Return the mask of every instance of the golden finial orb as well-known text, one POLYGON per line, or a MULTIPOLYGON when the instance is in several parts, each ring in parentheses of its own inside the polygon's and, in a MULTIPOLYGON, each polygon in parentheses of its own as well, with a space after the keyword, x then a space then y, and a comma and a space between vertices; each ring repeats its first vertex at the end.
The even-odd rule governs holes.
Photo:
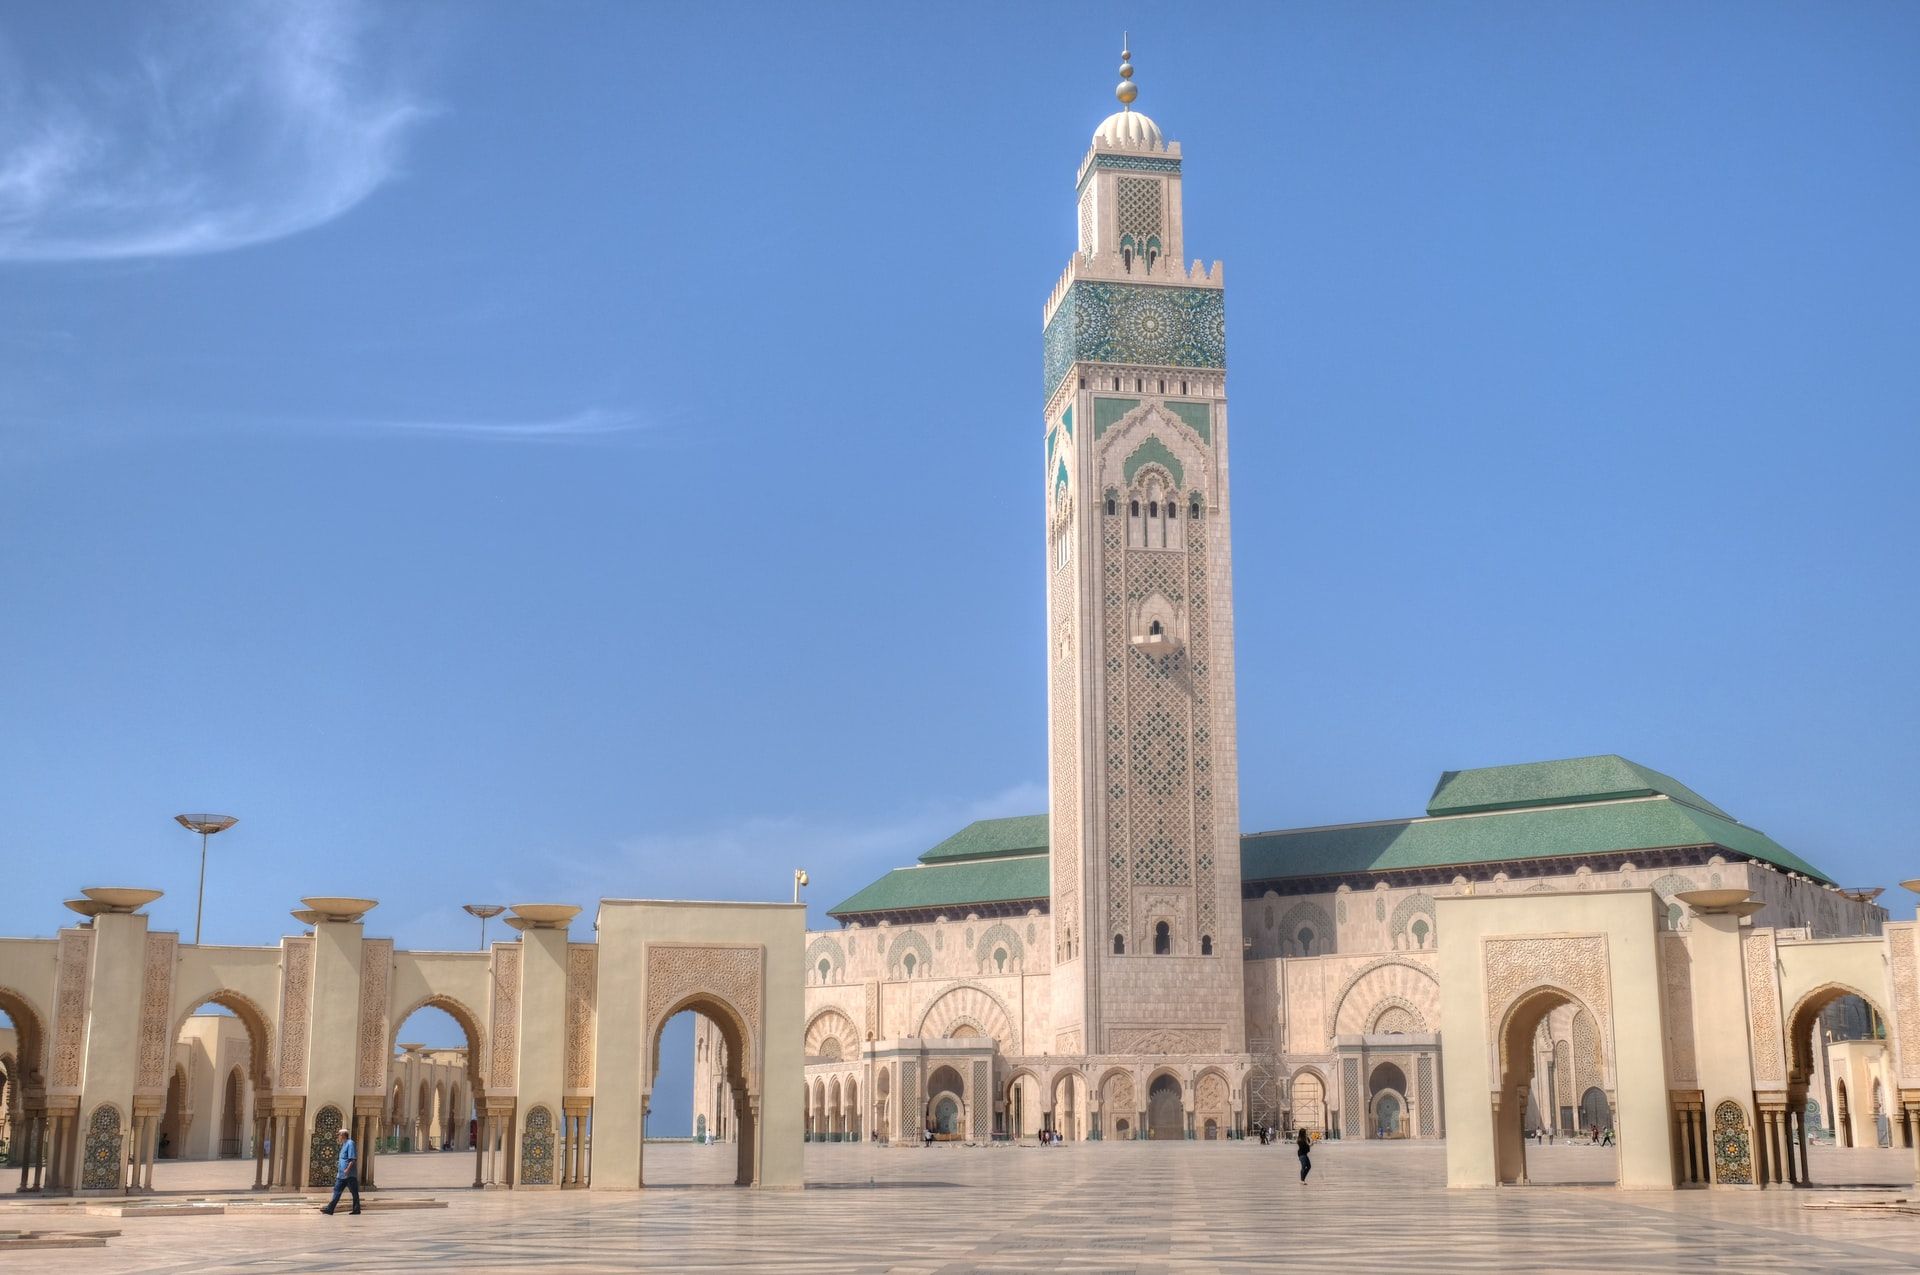
POLYGON ((1122 104, 1124 109, 1130 109, 1130 105, 1138 97, 1138 86, 1131 82, 1135 70, 1130 63, 1131 53, 1127 45, 1129 41, 1123 40, 1122 63, 1119 69, 1121 81, 1115 90, 1116 97, 1122 104))

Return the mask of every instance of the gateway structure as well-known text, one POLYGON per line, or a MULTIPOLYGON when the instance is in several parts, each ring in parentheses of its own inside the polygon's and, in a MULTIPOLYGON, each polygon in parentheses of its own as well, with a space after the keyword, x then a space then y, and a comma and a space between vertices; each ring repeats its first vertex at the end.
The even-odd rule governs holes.
POLYGON ((473 952, 410 951, 365 931, 373 898, 311 897, 293 915, 304 928, 269 947, 222 947, 183 943, 177 933, 150 930, 145 908, 160 890, 89 887, 67 905, 83 919, 50 938, 0 939, 0 1007, 13 1029, 0 1036, 0 1112, 19 1192, 108 1196, 152 1191, 155 1160, 209 1149, 189 1140, 194 1104, 221 1137, 219 1155, 254 1159, 253 1189, 327 1188, 342 1135, 356 1138, 363 1185, 378 1184, 382 1133, 472 1148, 474 1187, 636 1189, 644 1184, 645 1126, 665 1023, 684 1010, 695 1010, 729 1049, 724 1083, 740 1186, 799 1187, 802 1179, 800 1114, 788 1103, 763 1104, 763 1095, 800 1084, 802 908, 794 905, 602 899, 589 942, 570 939, 576 904, 518 904, 506 922, 519 936, 473 952), (395 1041, 408 1016, 426 1005, 446 1010, 466 1033, 464 1050, 430 1052, 395 1041), (197 1054, 210 1058, 221 1085, 202 1096, 188 1093, 197 1054), (195 1012, 211 1004, 233 1015, 212 1020, 195 1012))
MULTIPOLYGON (((1920 1013, 1869 966, 1784 1002, 1781 968, 1855 952, 1909 978, 1913 927, 1887 925, 1887 912, 1672 777, 1614 755, 1447 772, 1419 817, 1242 835, 1238 807, 1223 266, 1185 262, 1181 148, 1137 110, 1130 62, 1117 92, 1123 108, 1100 123, 1076 173, 1078 247, 1043 308, 1042 495, 1046 577, 1050 814, 977 822, 829 909, 841 928, 806 935, 806 1124, 810 1138, 1020 1137, 1046 1127, 1071 1138, 1228 1138, 1261 1124, 1353 1137, 1455 1137, 1462 1183, 1524 1177, 1523 1155, 1491 1132, 1645 1125, 1623 1181, 1705 1182, 1778 1179, 1805 1168, 1754 1150, 1754 1130, 1777 1118, 1795 1140, 1831 1129, 1837 1097, 1814 1020, 1881 1060, 1888 1138, 1910 1142, 1920 1100, 1920 1043, 1905 1035, 1920 1013), (1492 1003, 1515 976, 1559 992, 1492 1003), (1563 985, 1596 960, 1602 979, 1581 996, 1563 985), (1459 1062, 1485 1053, 1500 1041, 1498 1076, 1459 1062), (1726 938, 1730 902, 1765 914, 1765 929, 1739 917, 1726 938), (1736 1023, 1704 1022, 1728 1003, 1752 1006, 1736 1023), (1706 1066, 1699 1055, 1725 1046, 1744 1060, 1706 1066)), ((696 1037, 695 1129, 726 1137, 722 1042, 703 1029, 696 1037)))

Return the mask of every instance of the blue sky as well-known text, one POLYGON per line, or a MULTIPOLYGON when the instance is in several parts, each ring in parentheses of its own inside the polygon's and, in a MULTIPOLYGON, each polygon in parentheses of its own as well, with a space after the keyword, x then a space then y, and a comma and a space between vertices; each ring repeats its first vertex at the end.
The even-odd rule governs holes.
POLYGON ((1242 811, 1248 830, 1417 813, 1439 770, 1613 750, 1674 774, 1843 880, 1885 885, 1920 872, 1909 829, 1920 720, 1915 668, 1920 289, 1920 9, 1908 4, 984 5, 959 16, 896 5, 17 5, 0 19, 0 665, 0 773, 8 778, 0 933, 51 934, 79 885, 163 886, 155 924, 191 930, 196 846, 170 816, 209 807, 242 819, 214 843, 207 940, 271 943, 304 893, 377 895, 369 929, 419 948, 472 943, 461 902, 644 896, 781 898, 802 863, 825 907, 970 819, 1045 806, 1039 308, 1074 246, 1073 170, 1111 99, 1121 27, 1131 27, 1143 109, 1185 145, 1188 255, 1228 263, 1242 811))

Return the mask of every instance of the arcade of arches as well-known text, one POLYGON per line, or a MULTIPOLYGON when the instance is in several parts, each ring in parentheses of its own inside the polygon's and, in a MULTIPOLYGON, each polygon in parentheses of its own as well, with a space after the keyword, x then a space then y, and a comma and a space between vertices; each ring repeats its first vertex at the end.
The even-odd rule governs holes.
POLYGON ((714 1024, 730 1050, 718 1073, 730 1097, 740 1185, 798 1186, 801 1121, 786 1103, 762 1107, 770 1075, 797 1086, 801 1077, 798 952, 804 916, 796 906, 603 900, 591 944, 569 941, 575 905, 517 905, 507 923, 519 936, 476 952, 409 952, 363 932, 373 899, 312 898, 298 917, 310 928, 271 947, 200 948, 150 928, 141 908, 160 892, 120 888, 83 891, 86 920, 51 939, 0 939, 0 1118, 21 1191, 116 1195, 152 1189, 154 1162, 174 1158, 250 1160, 256 1189, 330 1187, 337 1139, 349 1132, 359 1144, 362 1181, 377 1184, 382 1155, 419 1149, 470 1153, 475 1187, 636 1189, 645 1183, 643 1122, 664 1021, 690 1007, 714 1024), (427 1005, 447 1011, 467 1035, 465 1048, 433 1049, 393 1039, 411 1014, 427 1005), (599 1057, 646 1060, 602 1072, 599 1057))
MULTIPOLYGON (((1321 1048, 1278 1057, 1094 1056, 1023 1051, 1017 1010, 981 980, 941 983, 938 958, 894 984, 855 981, 864 934, 843 932, 839 952, 815 944, 807 989, 806 1072, 799 1105, 807 1138, 820 1140, 1017 1139, 1048 1131, 1070 1140, 1238 1137, 1258 1123, 1340 1137, 1449 1140, 1450 1179, 1459 1186, 1526 1182, 1525 1144, 1542 1135, 1612 1143, 1622 1186, 1768 1185, 1806 1180, 1807 1144, 1915 1146, 1920 1123, 1920 1010, 1913 922, 1886 922, 1881 933, 1832 938, 1757 925, 1748 892, 1631 890, 1439 895, 1424 931, 1467 935, 1467 943, 1358 959, 1278 958, 1333 966, 1334 981, 1293 985, 1295 1014, 1321 1016, 1321 1048), (1498 1074, 1462 1067, 1456 1022, 1465 1023, 1467 1059, 1498 1043, 1498 1074), (879 1034, 903 1020, 919 1034, 879 1034)), ((1311 1021, 1280 1024, 1279 1037, 1312 1046, 1311 1021)), ((928 949, 966 949, 963 924, 928 949)), ((696 1089, 696 1121, 711 1111, 696 1089)), ((884 930, 868 946, 883 953, 888 940, 884 930)))

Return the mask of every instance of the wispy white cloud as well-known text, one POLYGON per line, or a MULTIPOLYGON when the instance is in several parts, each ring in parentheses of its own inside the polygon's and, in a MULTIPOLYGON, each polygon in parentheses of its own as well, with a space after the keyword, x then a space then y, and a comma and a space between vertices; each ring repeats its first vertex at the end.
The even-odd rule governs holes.
POLYGON ((562 442, 594 439, 635 432, 645 427, 638 414, 629 411, 590 407, 570 414, 547 418, 513 420, 455 419, 352 419, 336 422, 307 422, 310 427, 323 430, 402 434, 506 442, 562 442))
POLYGON ((108 76, 61 75, 0 46, 0 261, 95 260, 210 253, 281 238, 337 218, 396 174, 409 133, 427 114, 392 50, 398 42, 372 40, 368 13, 351 0, 280 0, 120 11, 123 16, 143 14, 150 25, 108 76))

